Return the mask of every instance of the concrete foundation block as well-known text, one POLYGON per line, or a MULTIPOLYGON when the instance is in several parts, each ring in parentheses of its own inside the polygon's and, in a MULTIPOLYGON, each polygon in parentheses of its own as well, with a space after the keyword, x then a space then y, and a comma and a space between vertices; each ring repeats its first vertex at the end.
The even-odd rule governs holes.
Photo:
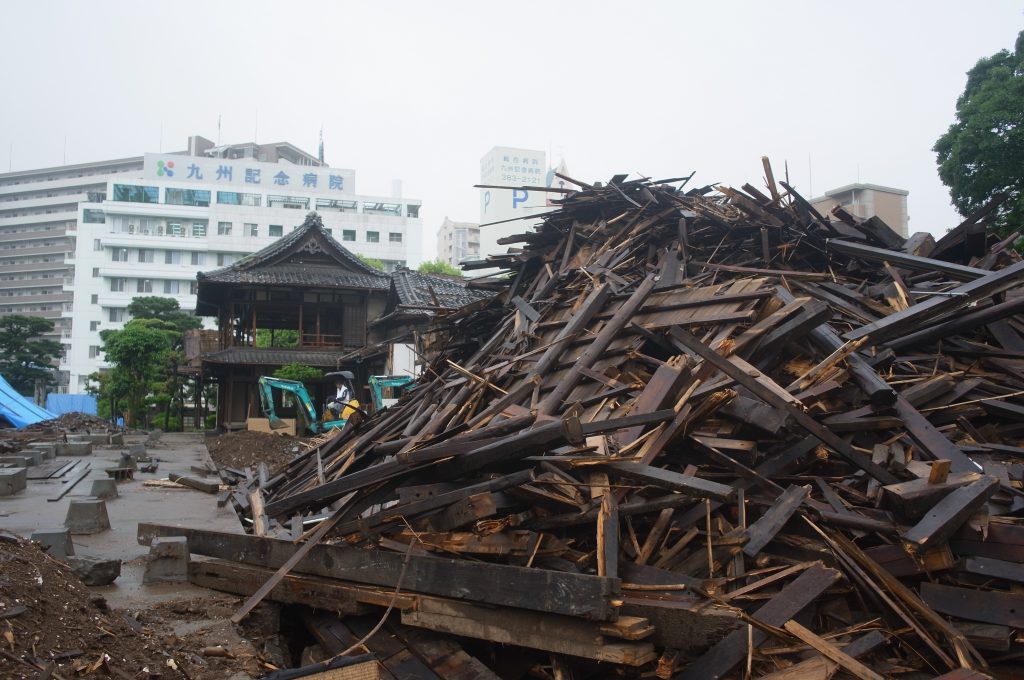
POLYGON ((116 498, 118 495, 116 480, 109 478, 104 479, 93 479, 89 495, 94 498, 103 499, 116 498))
POLYGON ((56 443, 40 443, 38 442, 29 444, 27 448, 40 451, 42 454, 44 459, 50 460, 56 457, 56 443))
POLYGON ((147 560, 142 583, 175 582, 188 582, 189 551, 186 537, 180 537, 160 537, 153 539, 147 560))
POLYGON ((101 586, 110 585, 121 573, 121 559, 108 559, 84 556, 70 556, 64 559, 74 574, 80 578, 86 586, 101 586))
POLYGON ((73 437, 73 440, 77 442, 87 442, 96 445, 105 445, 109 443, 109 434, 105 433, 89 434, 78 434, 73 437))
POLYGON ((27 485, 27 469, 23 467, 15 467, 13 468, 0 468, 0 496, 9 496, 17 493, 25 489, 27 485))
POLYGON ((68 528, 55 528, 53 529, 43 529, 33 532, 30 539, 41 544, 42 544, 50 555, 56 558, 62 558, 74 555, 74 549, 68 528))
POLYGON ((89 442, 70 442, 57 444, 57 455, 64 456, 87 456, 92 454, 93 450, 93 444, 89 442))
POLYGON ((145 445, 141 443, 138 443, 129 445, 127 453, 137 459, 147 456, 147 451, 145 445))
POLYGON ((29 467, 36 464, 33 456, 26 455, 22 455, 22 451, 16 454, 0 456, 0 465, 19 467, 29 467))
POLYGON ((84 500, 72 500, 69 505, 67 514, 64 524, 69 530, 71 534, 94 534, 111 529, 104 499, 86 499, 84 500))
POLYGON ((124 468, 133 470, 133 471, 138 469, 135 457, 128 453, 123 453, 120 457, 118 465, 119 468, 124 468))
POLYGON ((109 444, 116 446, 122 446, 124 443, 124 437, 123 433, 113 433, 109 435, 109 444))
POLYGON ((30 465, 41 465, 45 460, 45 456, 43 452, 36 449, 28 448, 20 450, 16 455, 30 459, 30 465))

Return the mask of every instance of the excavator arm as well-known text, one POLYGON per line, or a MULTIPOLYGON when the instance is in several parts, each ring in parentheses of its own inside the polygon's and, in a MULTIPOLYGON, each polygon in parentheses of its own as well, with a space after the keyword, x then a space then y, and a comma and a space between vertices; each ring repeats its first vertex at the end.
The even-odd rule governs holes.
POLYGON ((273 390, 278 389, 294 395, 310 426, 315 428, 318 421, 318 416, 309 394, 302 382, 267 376, 261 376, 258 381, 259 392, 262 409, 267 418, 272 429, 279 429, 284 427, 276 413, 273 396, 273 390))

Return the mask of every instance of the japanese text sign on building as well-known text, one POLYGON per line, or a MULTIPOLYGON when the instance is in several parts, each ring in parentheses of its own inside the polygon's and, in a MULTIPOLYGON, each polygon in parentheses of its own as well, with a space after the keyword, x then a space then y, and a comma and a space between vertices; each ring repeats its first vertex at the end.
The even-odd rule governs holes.
POLYGON ((144 158, 144 175, 146 179, 160 179, 187 182, 202 182, 209 185, 264 187, 273 191, 289 189, 322 194, 352 194, 355 190, 355 175, 354 170, 323 167, 302 166, 280 163, 266 163, 248 159, 232 159, 178 156, 162 154, 146 154, 144 158))

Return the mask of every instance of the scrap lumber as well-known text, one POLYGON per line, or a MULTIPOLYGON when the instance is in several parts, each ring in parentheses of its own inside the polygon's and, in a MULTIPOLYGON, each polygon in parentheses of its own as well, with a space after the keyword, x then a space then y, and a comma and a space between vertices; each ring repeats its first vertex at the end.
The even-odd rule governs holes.
MULTIPOLYGON (((979 671, 1011 665, 1019 652, 1005 606, 999 624, 979 621, 941 588, 954 588, 977 600, 1019 595, 1024 542, 1024 262, 1005 237, 986 234, 990 205, 937 242, 927 235, 901 236, 878 218, 863 219, 841 208, 823 216, 788 182, 779 182, 765 158, 763 184, 692 187, 687 180, 614 177, 607 183, 569 182, 537 224, 501 241, 516 247, 464 267, 492 272, 468 282, 494 296, 439 318, 429 329, 424 374, 398 404, 310 447, 276 476, 240 473, 232 498, 250 535, 221 535, 188 528, 192 551, 218 559, 195 577, 238 593, 343 610, 349 635, 393 604, 386 630, 432 629, 439 639, 472 638, 478 662, 491 669, 504 644, 538 677, 586 678, 597 672, 624 677, 777 677, 788 664, 795 673, 932 676, 964 666, 979 671), (231 564, 245 575, 228 584, 231 564)), ((442 675, 412 641, 387 652, 395 674, 442 675)), ((144 536, 173 529, 143 526, 144 536)))

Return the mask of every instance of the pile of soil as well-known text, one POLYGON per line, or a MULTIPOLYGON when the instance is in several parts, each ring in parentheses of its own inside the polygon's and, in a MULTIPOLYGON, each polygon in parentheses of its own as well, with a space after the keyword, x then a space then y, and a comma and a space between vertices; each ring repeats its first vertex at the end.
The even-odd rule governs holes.
POLYGON ((172 664, 179 663, 152 632, 140 626, 136 630, 121 614, 108 610, 102 597, 92 597, 88 590, 67 566, 44 553, 39 545, 7 534, 0 534, 0 623, 3 638, 0 642, 0 678, 36 678, 47 663, 55 662, 55 671, 62 676, 123 674, 127 677, 185 678, 172 664))
POLYGON ((21 428, 21 432, 105 432, 111 426, 107 421, 99 417, 79 412, 69 412, 52 419, 43 421, 21 428))
POLYGON ((302 445, 303 440, 287 435, 243 430, 225 434, 207 439, 207 448, 211 457, 218 468, 230 468, 243 469, 256 466, 265 461, 273 476, 297 455, 294 450, 298 448, 298 454, 308 450, 302 445))

